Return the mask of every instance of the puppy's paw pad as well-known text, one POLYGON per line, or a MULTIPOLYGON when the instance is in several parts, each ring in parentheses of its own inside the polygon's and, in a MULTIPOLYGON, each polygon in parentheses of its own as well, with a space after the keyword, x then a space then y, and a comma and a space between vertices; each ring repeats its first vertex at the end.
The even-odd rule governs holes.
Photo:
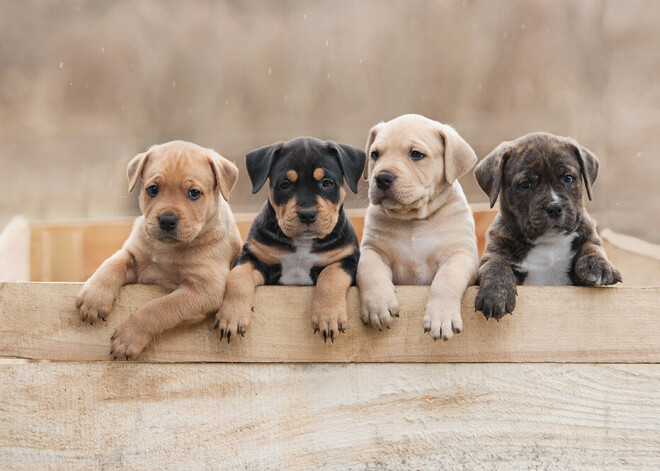
POLYGON ((367 326, 370 322, 373 327, 378 329, 389 328, 395 317, 399 317, 399 309, 398 300, 393 288, 377 293, 365 293, 361 299, 361 320, 367 326))
POLYGON ((319 333, 327 344, 328 339, 332 344, 339 333, 345 333, 345 329, 347 325, 347 313, 345 304, 338 303, 336 306, 330 306, 313 308, 311 320, 311 325, 314 333, 319 333))
POLYGON ((118 327, 111 338, 111 347, 110 356, 115 360, 126 360, 135 359, 147 345, 152 338, 147 334, 137 325, 129 319, 118 327))
POLYGON ((498 320, 508 313, 512 313, 515 307, 517 291, 515 285, 510 285, 506 284, 501 286, 485 285, 481 286, 475 300, 475 310, 482 312, 487 319, 494 318, 498 320))
POLYGON ((440 312, 431 306, 427 306, 423 322, 424 332, 429 334, 435 340, 442 339, 446 341, 452 338, 455 332, 457 334, 462 333, 463 327, 462 319, 459 311, 453 312, 440 312))
POLYGON ((244 336, 249 327, 252 308, 249 304, 241 303, 224 303, 216 314, 214 327, 220 334, 221 342, 225 337, 230 344, 232 338, 236 338, 237 335, 244 336))
POLYGON ((114 293, 110 290, 85 284, 76 298, 76 306, 80 313, 82 321, 92 324, 100 319, 104 320, 112 309, 114 298, 114 293))
POLYGON ((575 269, 575 274, 580 282, 586 285, 592 286, 611 285, 622 281, 620 273, 608 260, 598 256, 584 257, 577 262, 575 269))

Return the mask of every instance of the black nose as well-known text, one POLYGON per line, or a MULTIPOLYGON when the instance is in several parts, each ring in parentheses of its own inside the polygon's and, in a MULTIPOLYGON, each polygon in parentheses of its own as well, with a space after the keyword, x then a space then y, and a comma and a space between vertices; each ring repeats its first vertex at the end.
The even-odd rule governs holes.
POLYGON ((178 224, 178 220, 177 216, 173 215, 163 215, 158 218, 159 225, 161 229, 167 231, 171 231, 176 228, 178 224))
POLYGON ((382 190, 386 190, 391 187, 396 177, 392 174, 388 172, 382 172, 377 174, 375 178, 377 187, 382 190))
POLYGON ((555 219, 561 216, 563 212, 563 207, 562 203, 554 202, 549 204, 545 207, 545 211, 548 216, 555 219))
POLYGON ((313 223, 317 218, 318 214, 316 210, 312 209, 304 209, 298 211, 298 217, 300 221, 301 222, 307 224, 313 223))

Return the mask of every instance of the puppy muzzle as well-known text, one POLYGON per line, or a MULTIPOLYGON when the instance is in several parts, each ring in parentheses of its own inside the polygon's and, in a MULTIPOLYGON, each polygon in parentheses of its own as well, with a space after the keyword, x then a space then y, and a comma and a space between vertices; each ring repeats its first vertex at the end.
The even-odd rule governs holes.
POLYGON ((179 217, 177 215, 170 213, 160 215, 157 219, 158 223, 158 240, 165 243, 175 243, 179 241, 178 238, 179 217))

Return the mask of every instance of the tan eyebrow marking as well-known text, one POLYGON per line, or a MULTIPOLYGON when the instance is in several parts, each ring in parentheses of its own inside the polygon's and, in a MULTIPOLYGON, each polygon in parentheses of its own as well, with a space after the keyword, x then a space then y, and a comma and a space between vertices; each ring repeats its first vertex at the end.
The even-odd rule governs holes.
POLYGON ((290 182, 296 182, 298 178, 298 175, 296 171, 292 169, 287 172, 286 175, 290 182))
POLYGON ((325 173, 323 169, 321 168, 316 168, 313 173, 314 178, 318 181, 320 181, 325 175, 325 173))

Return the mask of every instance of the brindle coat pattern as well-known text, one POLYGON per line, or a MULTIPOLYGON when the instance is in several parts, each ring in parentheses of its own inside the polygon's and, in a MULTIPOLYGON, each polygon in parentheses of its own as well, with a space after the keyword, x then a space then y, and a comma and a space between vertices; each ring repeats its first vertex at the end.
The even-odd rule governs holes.
POLYGON ((534 240, 551 229, 577 234, 571 245, 575 254, 568 274, 573 285, 589 286, 614 284, 621 281, 620 273, 608 261, 594 223, 582 203, 582 179, 587 195, 591 200, 592 186, 598 174, 599 162, 594 154, 571 139, 544 133, 532 133, 510 142, 503 142, 476 166, 475 175, 480 186, 489 197, 491 208, 500 197, 500 211, 488 231, 486 249, 481 261, 478 282, 480 288, 474 307, 488 318, 493 317, 499 319, 515 308, 516 285, 524 283, 527 273, 521 266, 527 255, 534 246, 534 240), (556 220, 547 216, 545 208, 555 200, 561 204, 564 213, 556 220))
POLYGON ((357 192, 357 185, 365 163, 365 152, 342 144, 306 137, 278 143, 252 151, 246 157, 246 165, 255 193, 269 180, 268 199, 253 222, 241 255, 230 273, 224 302, 216 316, 216 327, 220 332, 220 339, 226 336, 228 341, 238 333, 243 335, 249 324, 255 287, 260 285, 293 284, 316 285, 313 302, 311 322, 314 333, 320 332, 324 339, 334 341, 336 332, 343 332, 347 323, 346 295, 348 289, 355 281, 359 251, 357 236, 343 208, 345 192, 342 186, 344 179, 353 192, 357 192), (310 210, 314 213, 314 220, 306 220, 310 210))

